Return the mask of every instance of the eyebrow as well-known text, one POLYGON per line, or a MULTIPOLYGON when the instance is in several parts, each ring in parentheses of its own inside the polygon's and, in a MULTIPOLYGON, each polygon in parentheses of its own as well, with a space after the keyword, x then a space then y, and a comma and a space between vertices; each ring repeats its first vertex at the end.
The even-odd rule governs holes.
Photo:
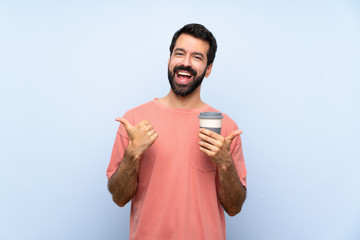
POLYGON ((204 55, 203 54, 199 52, 195 52, 194 55, 198 55, 202 57, 203 59, 204 57, 204 55))
MULTIPOLYGON (((200 52, 194 52, 193 55, 198 55, 202 57, 203 59, 204 57, 204 55, 200 52)), ((178 51, 187 52, 182 48, 176 48, 174 51, 174 52, 178 51)))

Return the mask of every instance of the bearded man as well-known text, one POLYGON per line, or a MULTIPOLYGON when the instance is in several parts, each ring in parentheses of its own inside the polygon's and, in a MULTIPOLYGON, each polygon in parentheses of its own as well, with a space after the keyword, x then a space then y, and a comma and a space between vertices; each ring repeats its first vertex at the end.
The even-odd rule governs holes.
POLYGON ((224 210, 232 217, 240 212, 246 197, 246 169, 244 161, 240 136, 242 132, 231 118, 223 113, 222 129, 220 134, 199 127, 198 115, 202 112, 219 112, 201 100, 200 93, 202 81, 210 75, 217 48, 217 44, 213 34, 200 24, 188 24, 174 34, 170 47, 170 57, 168 63, 168 76, 171 88, 168 94, 161 98, 156 98, 149 102, 127 111, 123 117, 115 119, 120 122, 107 172, 109 190, 115 203, 121 207, 131 200, 130 227, 129 239, 147 239, 155 240, 186 239, 197 240, 226 239, 226 234, 224 210))

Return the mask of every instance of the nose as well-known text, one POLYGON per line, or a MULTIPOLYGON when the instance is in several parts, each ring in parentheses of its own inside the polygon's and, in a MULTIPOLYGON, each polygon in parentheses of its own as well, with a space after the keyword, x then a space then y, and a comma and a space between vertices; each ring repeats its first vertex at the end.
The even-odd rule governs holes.
POLYGON ((182 64, 185 66, 191 66, 191 57, 188 55, 186 55, 183 59, 182 64))

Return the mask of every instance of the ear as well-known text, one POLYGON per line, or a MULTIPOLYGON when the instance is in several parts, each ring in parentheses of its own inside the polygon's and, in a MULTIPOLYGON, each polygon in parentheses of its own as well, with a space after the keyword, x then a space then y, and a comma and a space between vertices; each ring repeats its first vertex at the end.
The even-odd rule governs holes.
POLYGON ((213 63, 211 63, 211 64, 207 66, 206 70, 205 77, 208 78, 210 74, 212 69, 213 63))

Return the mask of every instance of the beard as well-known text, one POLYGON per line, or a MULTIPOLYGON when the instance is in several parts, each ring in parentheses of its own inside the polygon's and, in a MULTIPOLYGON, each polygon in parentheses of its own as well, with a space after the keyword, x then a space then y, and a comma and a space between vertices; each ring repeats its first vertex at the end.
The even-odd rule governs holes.
POLYGON ((205 76, 207 67, 204 71, 202 75, 198 76, 197 75, 197 71, 193 69, 190 67, 186 67, 183 65, 178 66, 174 67, 173 71, 170 71, 170 69, 168 66, 168 77, 171 88, 175 94, 183 97, 188 95, 190 94, 200 86, 205 76), (180 70, 184 70, 190 72, 193 76, 193 80, 190 82, 186 84, 180 84, 176 82, 175 77, 176 72, 180 70))

